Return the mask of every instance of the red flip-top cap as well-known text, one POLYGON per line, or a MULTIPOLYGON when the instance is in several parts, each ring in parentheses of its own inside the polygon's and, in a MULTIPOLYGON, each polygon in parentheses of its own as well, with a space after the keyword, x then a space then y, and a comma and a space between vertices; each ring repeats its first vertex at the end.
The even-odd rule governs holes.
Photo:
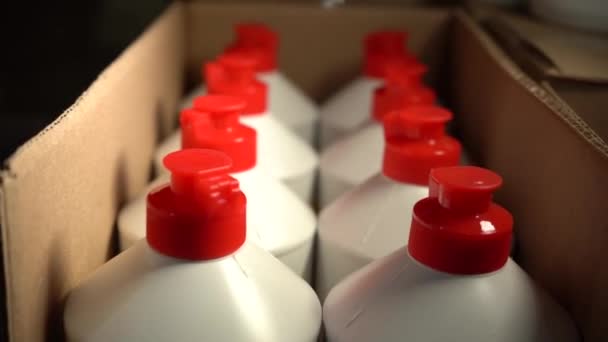
POLYGON ((436 103, 436 97, 435 93, 432 89, 425 86, 422 80, 428 69, 425 65, 416 61, 412 61, 399 60, 387 63, 385 70, 385 82, 383 86, 379 87, 374 90, 372 105, 372 114, 374 119, 378 121, 382 121, 383 116, 392 111, 406 108, 413 105, 430 105, 436 103))
POLYGON ((429 185, 429 197, 418 202, 414 207, 408 246, 409 253, 414 259, 436 270, 454 274, 479 274, 491 272, 500 269, 507 262, 510 250, 513 220, 511 214, 505 209, 492 202, 492 195, 502 184, 501 177, 489 170, 471 166, 457 166, 435 169, 431 171, 429 185))
POLYGON ((203 95, 194 100, 194 108, 185 109, 180 116, 180 120, 182 135, 182 148, 201 148, 217 150, 227 154, 233 161, 231 172, 239 172, 253 168, 256 164, 256 133, 254 129, 240 123, 239 117, 246 105, 243 99, 236 97, 221 95, 203 95))
POLYGON ((406 51, 406 47, 407 33, 402 31, 377 31, 369 34, 364 38, 364 62, 363 71, 366 76, 377 78, 382 78, 384 75, 386 63, 398 59, 414 60, 415 58, 406 51))
POLYGON ((149 245, 158 252, 171 257, 194 260, 208 260, 230 255, 244 243, 246 235, 246 197, 240 190, 238 181, 228 175, 231 165, 231 160, 226 154, 217 151, 201 149, 185 149, 167 155, 164 159, 164 164, 171 173, 171 184, 149 192, 147 199, 147 240, 149 245))
POLYGON ((235 40, 231 45, 226 48, 226 52, 244 52, 254 54, 257 59, 256 72, 265 72, 277 70, 277 58, 279 43, 279 38, 277 33, 268 26, 261 23, 240 23, 235 26, 235 40))
POLYGON ((268 92, 267 85, 259 81, 255 77, 255 69, 257 62, 254 54, 245 52, 240 52, 236 53, 225 53, 219 56, 217 61, 206 63, 204 70, 208 91, 211 94, 218 94, 234 96, 243 98, 246 102, 246 106, 243 114, 247 115, 252 114, 261 114, 265 112, 267 107, 267 96, 268 92))
POLYGON ((412 106, 406 109, 392 112, 386 115, 384 121, 385 144, 383 164, 383 174, 396 181, 421 185, 427 185, 430 170, 434 168, 458 165, 461 152, 461 144, 455 139, 445 135, 445 126, 452 116, 450 112, 440 107, 428 106, 412 106))

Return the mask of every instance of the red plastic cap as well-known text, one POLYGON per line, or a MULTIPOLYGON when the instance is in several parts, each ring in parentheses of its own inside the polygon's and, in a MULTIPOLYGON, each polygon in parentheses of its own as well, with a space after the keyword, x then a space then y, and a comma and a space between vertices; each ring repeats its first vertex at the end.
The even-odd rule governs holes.
POLYGON ((205 95, 194 99, 194 108, 183 110, 180 119, 182 134, 182 148, 200 148, 217 150, 226 154, 231 158, 233 163, 230 172, 239 172, 253 168, 256 164, 257 135, 255 130, 239 122, 239 117, 245 107, 245 101, 240 98, 222 95, 205 95))
POLYGON ((149 245, 159 253, 172 257, 193 260, 208 260, 230 255, 244 243, 246 235, 246 197, 240 190, 238 181, 228 175, 232 163, 228 156, 218 151, 199 149, 186 149, 167 155, 164 159, 164 164, 171 173, 171 184, 150 192, 147 197, 147 240, 149 245))
POLYGON ((415 87, 423 84, 423 77, 428 73, 428 67, 417 60, 397 59, 386 63, 385 67, 384 76, 385 82, 391 85, 399 85, 405 87, 415 87))
POLYGON ((207 63, 204 68, 204 72, 209 94, 219 94, 240 97, 246 101, 246 105, 243 114, 261 114, 265 112, 267 108, 267 98, 268 92, 267 85, 259 81, 255 77, 255 69, 257 62, 254 54, 250 53, 241 52, 237 53, 226 53, 220 56, 217 61, 207 63))
POLYGON ((364 64, 363 71, 366 76, 377 78, 383 78, 386 66, 390 61, 403 59, 410 60, 416 59, 407 53, 406 48, 407 33, 402 31, 379 31, 368 34, 364 39, 364 64))
POLYGON ((278 34, 265 24, 259 23, 240 23, 235 26, 235 41, 225 50, 228 52, 243 52, 255 54, 257 60, 256 69, 257 72, 267 72, 277 70, 277 58, 279 43, 279 39, 278 34))
POLYGON ((408 247, 411 256, 423 264, 440 271, 455 274, 481 274, 495 271, 503 267, 509 256, 512 234, 513 218, 508 211, 492 202, 492 194, 503 184, 500 176, 486 169, 470 166, 458 166, 431 170, 429 186, 430 190, 429 197, 418 202, 414 207, 408 247))
POLYGON ((445 134, 445 124, 453 118, 450 112, 440 107, 434 106, 412 106, 407 109, 390 113, 386 115, 384 122, 385 146, 383 164, 383 174, 390 178, 399 182, 424 185, 428 183, 429 172, 434 168, 458 165, 462 148, 459 142, 445 134))
POLYGON ((432 89, 425 86, 422 80, 428 69, 425 65, 417 61, 411 62, 402 60, 388 63, 385 72, 385 84, 374 91, 372 105, 372 112, 373 118, 377 121, 382 121, 383 117, 389 112, 406 108, 413 105, 430 105, 436 103, 436 97, 435 93, 432 89))

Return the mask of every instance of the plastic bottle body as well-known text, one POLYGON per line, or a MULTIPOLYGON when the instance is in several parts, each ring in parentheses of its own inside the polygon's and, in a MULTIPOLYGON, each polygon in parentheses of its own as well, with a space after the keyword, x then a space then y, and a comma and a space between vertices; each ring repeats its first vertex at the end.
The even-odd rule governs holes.
POLYGON ((360 76, 337 92, 322 105, 320 111, 320 146, 324 148, 341 137, 360 128, 371 121, 372 99, 374 90, 382 84, 382 79, 365 76, 360 76))
POLYGON ((348 275, 366 265, 372 261, 387 255, 404 245, 407 241, 412 208, 416 202, 428 195, 428 187, 396 182, 381 174, 377 174, 353 190, 344 194, 321 212, 319 219, 319 238, 317 264, 316 290, 322 300, 326 297, 332 287, 348 275))
POLYGON ((510 341, 531 342, 570 342, 579 340, 575 327, 564 310, 555 303, 510 259, 499 271, 477 275, 455 275, 436 271, 419 263, 410 256, 405 246, 390 255, 374 262, 348 277, 331 291, 324 304, 324 326, 328 342, 386 341, 441 341, 468 342, 487 341, 506 342, 510 341))
POLYGON ((382 164, 384 141, 382 126, 376 123, 371 123, 360 131, 349 134, 326 147, 320 155, 319 172, 320 181, 319 199, 320 207, 324 208, 338 198, 342 194, 360 184, 382 169, 382 164))
POLYGON ((146 241, 142 240, 101 267, 87 279, 72 291, 66 304, 65 317, 65 328, 68 341, 243 341, 316 341, 320 326, 321 312, 318 300, 310 287, 269 254, 253 244, 247 242, 231 255, 217 259, 202 261, 187 261, 163 255, 150 248, 146 241))
POLYGON ((281 73, 277 71, 257 73, 257 78, 267 84, 269 88, 269 108, 276 119, 295 133, 310 145, 312 146, 316 145, 316 132, 318 124, 319 114, 319 110, 316 104, 301 90, 285 76, 281 73))

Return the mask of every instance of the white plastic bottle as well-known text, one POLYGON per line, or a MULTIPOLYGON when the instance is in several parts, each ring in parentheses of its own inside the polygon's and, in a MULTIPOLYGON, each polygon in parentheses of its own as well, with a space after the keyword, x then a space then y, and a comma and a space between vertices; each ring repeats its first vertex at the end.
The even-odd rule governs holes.
POLYGON ((365 38, 363 44, 364 55, 362 75, 358 77, 331 97, 320 108, 320 144, 322 148, 348 133, 354 131, 369 122, 370 118, 369 114, 372 107, 372 96, 374 89, 382 85, 386 64, 395 60, 402 60, 417 64, 415 58, 406 52, 406 33, 399 31, 379 31, 368 34, 365 38))
MULTIPOLYGON (((318 166, 318 157, 312 147, 276 120, 269 112, 267 106, 267 89, 266 85, 255 79, 254 74, 255 59, 250 54, 242 53, 232 53, 220 56, 218 61, 206 64, 206 69, 208 92, 212 94, 221 94, 242 97, 247 103, 246 108, 240 118, 243 123, 255 129, 258 135, 257 144, 257 162, 260 168, 273 177, 282 181, 298 195, 306 203, 312 203, 315 172, 318 166)), ((156 155, 156 169, 161 174, 165 171, 160 162, 165 155, 180 148, 181 132, 176 132, 160 145, 156 155)), ((196 98, 193 104, 194 108, 200 106, 196 98)))
POLYGON ((276 342, 291 341, 314 342, 317 338, 321 321, 321 308, 317 297, 308 284, 298 277, 269 253, 246 240, 245 195, 240 191, 238 181, 228 175, 231 160, 224 154, 216 151, 195 149, 176 152, 166 157, 165 162, 171 173, 171 183, 152 191, 147 198, 147 237, 106 263, 70 292, 63 317, 68 341, 145 341, 149 342, 184 341, 261 341, 276 342))
MULTIPOLYGON (((312 146, 315 145, 319 114, 319 109, 316 103, 311 99, 279 70, 277 61, 279 44, 279 35, 266 25, 259 23, 243 23, 235 25, 235 40, 226 50, 232 52, 244 52, 254 55, 257 62, 255 66, 256 78, 268 85, 269 107, 272 116, 312 146)), ((183 103, 183 107, 190 107, 194 99, 205 92, 204 86, 200 86, 189 94, 183 103)))
POLYGON ((426 196, 429 173, 432 168, 458 165, 461 147, 458 141, 444 134, 445 123, 450 119, 450 113, 443 111, 428 113, 416 111, 401 111, 388 114, 385 120, 386 142, 381 171, 339 198, 321 211, 319 218, 316 289, 321 299, 325 298, 332 287, 349 274, 359 269, 372 261, 385 256, 402 246, 408 232, 407 227, 403 222, 409 222, 411 209, 416 202, 426 196))
MULTIPOLYGON (((335 141, 324 149, 320 156, 319 173, 320 184, 319 197, 319 204, 322 209, 332 202, 341 194, 359 184, 380 170, 384 141, 381 122, 386 114, 393 111, 419 105, 431 105, 435 103, 436 97, 433 90, 423 85, 422 78, 427 69, 423 65, 413 66, 400 63, 391 63, 386 69, 386 82, 384 86, 376 88, 374 92, 372 109, 368 114, 369 122, 366 126, 335 141)), ((426 111, 442 110, 440 109, 419 109, 426 111)))
MULTIPOLYGON (((239 114, 245 107, 244 101, 240 98, 218 95, 205 95, 198 100, 201 110, 184 110, 180 118, 183 148, 208 148, 226 153, 233 161, 230 174, 239 181, 241 189, 248 198, 247 223, 248 239, 272 254, 307 281, 311 282, 313 259, 313 245, 317 224, 315 215, 311 208, 299 199, 286 185, 271 177, 257 166, 256 149, 256 131, 239 123, 239 114)), ((121 210, 118 217, 118 226, 121 250, 125 250, 145 236, 146 230, 145 214, 146 202, 145 196, 141 196, 121 210)), ((152 186, 168 182, 168 175, 160 176, 152 186)))
MULTIPOLYGON (((491 201, 492 194, 501 184, 502 179, 491 171, 471 166, 434 169, 431 173, 429 197, 420 201, 414 206, 411 220, 403 215, 402 228, 411 224, 408 245, 372 263, 348 277, 333 289, 324 303, 323 321, 328 342, 361 342, 366 341, 401 342, 411 341, 494 342, 574 342, 579 340, 575 326, 565 311, 544 292, 533 281, 509 256, 513 220, 509 212, 491 201)), ((400 244, 406 245, 407 234, 404 228, 400 244)), ((406 206, 402 206, 404 212, 411 209, 406 206)))

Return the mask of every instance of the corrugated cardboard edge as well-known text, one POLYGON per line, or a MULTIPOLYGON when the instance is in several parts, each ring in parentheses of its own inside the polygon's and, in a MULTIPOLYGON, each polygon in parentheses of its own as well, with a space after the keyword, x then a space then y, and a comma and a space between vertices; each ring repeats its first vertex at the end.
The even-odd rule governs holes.
POLYGON ((5 205, 4 192, 2 186, 2 180, 5 176, 3 171, 0 171, 0 240, 0 247, 2 254, 2 274, 0 274, 0 281, 2 282, 0 285, 1 292, 0 293, 0 340, 5 341, 9 341, 8 322, 8 307, 10 306, 9 297, 7 290, 8 286, 6 273, 3 271, 7 269, 8 257, 7 249, 3 248, 4 242, 6 239, 5 235, 7 224, 7 214, 5 205))
MULTIPOLYGON (((548 107, 553 113, 559 117, 580 136, 588 142, 599 152, 608 158, 608 144, 588 125, 555 93, 549 91, 531 78, 514 63, 501 48, 496 45, 490 37, 485 34, 480 34, 477 38, 483 41, 484 45, 488 51, 501 66, 507 72, 522 86, 548 107)), ((460 15, 468 26, 477 28, 478 26, 465 14, 461 11, 460 15)))
POLYGON ((114 253, 114 219, 119 206, 140 191, 149 179, 154 143, 160 136, 169 132, 175 120, 175 109, 182 92, 184 52, 184 44, 182 3, 174 3, 96 79, 77 101, 45 129, 20 148, 7 160, 1 181, 3 201, 2 224, 2 242, 5 271, 9 337, 11 341, 37 342, 47 340, 60 340, 62 333, 62 303, 67 291, 114 253), (89 217, 88 221, 78 222, 78 217, 89 217), (71 214, 66 208, 80 213, 71 214))
MULTIPOLYGON (((599 84, 559 79, 540 80, 542 87, 559 100, 563 102, 563 106, 567 108, 574 113, 592 129, 594 133, 602 139, 604 143, 608 142, 608 117, 605 110, 608 106, 608 84, 599 85, 599 84)), ((593 136, 589 139, 595 139, 593 136)))
POLYGON ((608 233, 606 204, 608 200, 608 161, 605 143, 571 110, 523 73, 485 33, 479 29, 469 17, 461 16, 461 25, 456 26, 452 64, 460 66, 452 69, 452 99, 465 140, 478 154, 483 164, 501 174, 506 183, 497 195, 497 200, 508 208, 514 215, 519 248, 519 260, 528 273, 553 295, 573 316, 587 342, 605 341, 608 331, 605 320, 608 315, 608 269, 602 267, 608 260, 608 233))

